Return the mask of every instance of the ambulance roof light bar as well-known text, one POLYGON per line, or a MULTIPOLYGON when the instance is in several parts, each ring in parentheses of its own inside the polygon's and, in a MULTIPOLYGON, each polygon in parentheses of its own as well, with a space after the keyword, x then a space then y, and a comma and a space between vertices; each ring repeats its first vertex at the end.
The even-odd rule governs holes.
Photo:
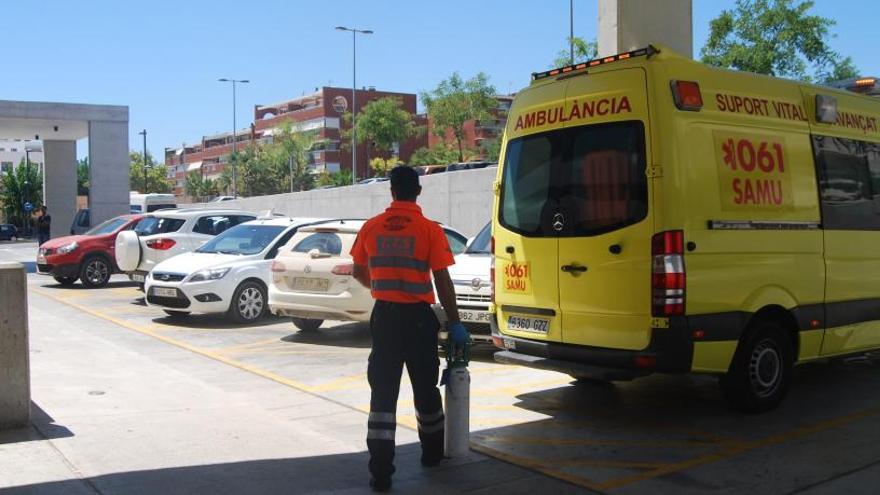
POLYGON ((632 51, 610 56, 595 59, 546 71, 532 73, 532 80, 535 81, 549 77, 567 74, 574 71, 627 59, 634 57, 645 56, 649 57, 660 52, 653 45, 648 47, 632 51))
POLYGON ((874 77, 859 77, 857 78, 847 79, 830 83, 829 86, 857 93, 873 96, 880 96, 880 78, 874 77))

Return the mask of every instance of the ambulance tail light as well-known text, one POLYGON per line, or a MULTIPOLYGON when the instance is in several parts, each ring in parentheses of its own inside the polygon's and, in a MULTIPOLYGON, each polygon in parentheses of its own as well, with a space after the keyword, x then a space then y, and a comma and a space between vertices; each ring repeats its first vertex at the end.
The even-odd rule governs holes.
POLYGON ((496 290, 495 269, 495 239, 493 235, 490 241, 491 258, 490 265, 491 297, 491 301, 494 305, 495 301, 496 290))
POLYGON ((332 268, 331 273, 335 275, 346 276, 353 276, 353 263, 347 263, 345 264, 341 264, 337 265, 332 268))
POLYGON ((652 316, 657 317, 665 317, 683 315, 685 311, 686 289, 686 279, 684 257, 684 238, 683 231, 677 230, 658 233, 652 237, 652 316))
POLYGON ((698 111, 703 107, 703 102, 699 84, 691 81, 687 81, 671 80, 672 95, 676 106, 679 110, 690 111, 698 111))

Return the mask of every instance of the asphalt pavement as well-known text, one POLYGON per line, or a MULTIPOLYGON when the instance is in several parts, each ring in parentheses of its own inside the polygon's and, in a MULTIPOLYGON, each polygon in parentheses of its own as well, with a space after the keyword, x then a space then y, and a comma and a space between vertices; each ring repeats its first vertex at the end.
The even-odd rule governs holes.
MULTIPOLYGON (((370 395, 364 372, 371 342, 365 325, 330 322, 316 334, 297 332, 286 319, 273 318, 249 327, 236 326, 218 317, 195 316, 178 322, 144 305, 141 292, 117 275, 107 289, 61 288, 49 277, 30 274, 29 295, 34 424, 29 428, 0 432, 0 490, 1 494, 368 493, 364 436, 370 395)), ((398 413, 396 493, 876 493, 880 475, 880 401, 875 392, 880 384, 880 362, 872 357, 799 368, 791 395, 780 409, 764 415, 743 416, 727 409, 711 378, 658 376, 620 384, 575 383, 565 375, 495 364, 485 348, 472 361, 471 454, 433 469, 421 468, 411 395, 404 379, 398 413)), ((33 261, 35 245, 0 243, 0 261, 33 261)))

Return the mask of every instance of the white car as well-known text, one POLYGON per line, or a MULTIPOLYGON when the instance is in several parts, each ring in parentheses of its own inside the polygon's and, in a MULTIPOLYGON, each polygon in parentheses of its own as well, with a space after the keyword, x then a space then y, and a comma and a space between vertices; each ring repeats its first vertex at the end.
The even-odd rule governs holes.
MULTIPOLYGON (((349 253, 358 233, 365 222, 361 220, 338 220, 302 228, 279 253, 272 265, 273 278, 269 290, 269 308, 274 314, 291 317, 295 326, 304 331, 317 330, 325 320, 358 321, 369 321, 374 302, 368 289, 360 285, 353 277, 353 263, 349 253)), ((456 231, 443 226, 453 254, 463 253, 467 241, 466 237, 456 231)))
MULTIPOLYGON (((468 330, 474 342, 492 343, 491 333, 489 324, 491 316, 489 309, 491 302, 491 223, 485 226, 470 242, 464 252, 455 256, 455 265, 449 268, 450 276, 453 282, 456 295, 456 300, 461 321, 468 330)), ((440 321, 445 323, 447 319, 445 312, 440 304, 435 304, 434 309, 440 321)), ((441 332, 441 338, 445 338, 445 332, 441 332)))
POLYGON ((176 256, 157 264, 147 278, 145 288, 147 305, 161 308, 169 315, 177 317, 193 313, 226 313, 234 320, 241 323, 247 323, 255 321, 264 315, 267 308, 267 288, 271 281, 270 267, 280 248, 287 243, 300 227, 320 220, 305 218, 270 218, 245 222, 229 229, 218 235, 194 251, 176 256))
POLYGON ((192 209, 167 210, 150 214, 140 221, 135 230, 120 233, 115 242, 115 256, 118 267, 132 280, 141 284, 145 283, 147 274, 159 263, 174 256, 195 250, 214 237, 229 228, 257 218, 256 214, 239 210, 227 209, 192 209))

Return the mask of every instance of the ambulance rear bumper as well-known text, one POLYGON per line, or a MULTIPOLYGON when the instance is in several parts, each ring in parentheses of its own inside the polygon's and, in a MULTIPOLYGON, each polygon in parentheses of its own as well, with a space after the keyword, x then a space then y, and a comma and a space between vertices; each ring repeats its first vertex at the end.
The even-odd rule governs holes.
POLYGON ((671 321, 670 328, 652 330, 652 339, 645 349, 636 351, 541 341, 508 336, 500 333, 494 314, 490 322, 494 344, 503 351, 495 353, 495 360, 500 362, 565 373, 575 376, 609 380, 628 380, 657 372, 670 373, 685 373, 691 370, 694 343, 687 337, 686 322, 671 321))

